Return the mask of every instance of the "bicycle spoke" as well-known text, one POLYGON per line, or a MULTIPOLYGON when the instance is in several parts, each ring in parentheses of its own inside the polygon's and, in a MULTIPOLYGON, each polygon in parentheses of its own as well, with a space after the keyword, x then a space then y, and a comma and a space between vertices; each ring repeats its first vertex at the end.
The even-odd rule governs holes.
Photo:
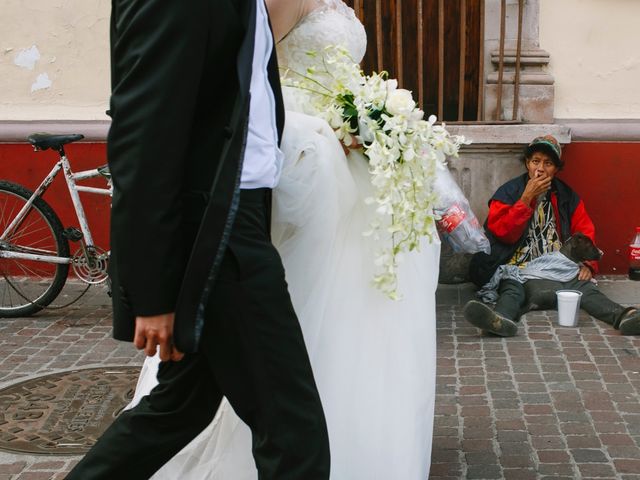
POLYGON ((22 281, 18 282, 12 282, 9 286, 13 293, 19 300, 20 304, 31 303, 38 303, 40 298, 46 291, 46 285, 42 285, 42 280, 47 281, 47 278, 30 269, 26 268, 24 264, 19 266, 23 272, 22 281), (36 278, 39 280, 35 280, 26 281, 26 279, 33 279, 36 278))
POLYGON ((25 226, 21 226, 19 230, 17 230, 15 234, 11 236, 12 241, 16 242, 15 241, 26 236, 33 235, 39 232, 44 231, 49 231, 49 227, 45 224, 41 226, 35 230, 28 230, 28 228, 35 223, 36 219, 29 224, 25 226))
POLYGON ((20 226, 10 239, 13 244, 19 244, 21 247, 14 250, 23 253, 29 253, 41 255, 48 255, 57 256, 57 251, 54 239, 50 236, 38 236, 38 234, 50 232, 49 226, 40 218, 34 215, 34 209, 28 213, 20 226), (26 238, 33 238, 32 242, 26 244, 19 241, 26 238))
MULTIPOLYGON (((65 264, 49 263, 45 261, 2 257, 0 263, 0 316, 18 316, 29 315, 41 309, 52 302, 64 284, 69 267, 65 264)), ((62 225, 53 211, 41 198, 36 197, 29 209, 4 240, 3 249, 7 252, 13 252, 30 255, 64 257, 69 255, 68 244, 63 235, 62 225)), ((14 220, 27 203, 32 193, 20 186, 0 179, 0 230, 6 229, 14 220)))
POLYGON ((4 204, 3 204, 1 209, 0 212, 0 219, 3 230, 7 222, 6 221, 7 216, 5 214, 6 207, 6 203, 4 204))
POLYGON ((30 222, 25 224, 23 222, 22 230, 26 233, 35 233, 29 231, 29 228, 37 222, 44 225, 40 227, 40 229, 45 228, 47 228, 46 224, 42 219, 38 217, 34 214, 34 210, 32 210, 26 215, 24 220, 30 222))
POLYGON ((35 270, 31 268, 28 267, 25 263, 21 262, 22 263, 16 263, 16 266, 20 268, 27 278, 28 277, 32 277, 45 278, 44 276, 40 274, 35 270))
MULTIPOLYGON (((4 294, 4 298, 8 298, 8 303, 10 307, 12 307, 15 305, 13 301, 13 296, 14 294, 13 289, 11 285, 7 279, 5 278, 4 294)), ((3 300, 2 305, 6 305, 7 303, 3 298, 3 300)))
POLYGON ((13 219, 17 213, 16 210, 19 210, 19 203, 15 201, 14 200, 12 209, 8 216, 8 218, 9 218, 13 219))
MULTIPOLYGON (((17 214, 21 209, 22 208, 20 204, 17 200, 17 198, 16 198, 13 203, 13 207, 11 211, 7 217, 7 220, 6 225, 3 221, 3 229, 11 223, 17 214)), ((14 227, 15 229, 19 228, 19 225, 14 227)))
MULTIPOLYGON (((26 219, 22 223, 11 236, 11 240, 14 242, 31 234, 36 232, 29 231, 29 228, 32 226, 33 222, 27 224, 23 224, 26 219)), ((47 227, 40 227, 40 229, 47 227)))
POLYGON ((49 240, 43 239, 43 240, 32 242, 29 244, 18 244, 14 241, 10 242, 15 246, 10 250, 22 252, 40 253, 44 252, 48 254, 52 254, 55 255, 57 249, 55 247, 49 240), (39 244, 44 244, 43 247, 38 247, 39 244))
POLYGON ((6 226, 11 222, 7 219, 13 219, 14 217, 14 212, 16 203, 14 201, 14 207, 8 215, 5 215, 6 205, 6 204, 3 205, 2 212, 2 227, 3 233, 6 226))

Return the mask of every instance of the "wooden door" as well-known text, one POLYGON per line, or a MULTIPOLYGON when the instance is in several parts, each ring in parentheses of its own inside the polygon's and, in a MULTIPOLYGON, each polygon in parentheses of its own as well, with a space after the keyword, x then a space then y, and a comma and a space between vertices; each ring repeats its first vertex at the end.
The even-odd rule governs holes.
POLYGON ((452 121, 460 120, 471 121, 480 120, 482 89, 480 80, 483 75, 481 68, 482 44, 483 0, 346 0, 364 24, 368 37, 368 47, 363 63, 364 72, 387 70, 392 78, 397 78, 401 87, 412 90, 427 115, 440 113, 439 120, 452 121))

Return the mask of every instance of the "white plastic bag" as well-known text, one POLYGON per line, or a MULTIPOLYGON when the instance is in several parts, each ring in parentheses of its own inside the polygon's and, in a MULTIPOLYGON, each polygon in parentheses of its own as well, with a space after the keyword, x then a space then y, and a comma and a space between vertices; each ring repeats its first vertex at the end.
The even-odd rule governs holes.
POLYGON ((471 209, 467 199, 444 163, 438 162, 434 187, 436 193, 438 197, 434 211, 439 217, 437 224, 438 230, 443 238, 448 242, 456 253, 475 253, 479 252, 490 253, 490 244, 480 224, 471 209))

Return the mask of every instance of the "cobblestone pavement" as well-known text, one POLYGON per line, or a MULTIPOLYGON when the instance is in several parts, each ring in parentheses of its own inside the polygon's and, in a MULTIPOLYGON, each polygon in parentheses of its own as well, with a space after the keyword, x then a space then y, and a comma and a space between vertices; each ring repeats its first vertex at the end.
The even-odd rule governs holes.
MULTIPOLYGON (((555 311, 533 312, 526 315, 517 337, 506 339, 482 335, 462 319, 461 308, 473 293, 468 285, 452 286, 441 285, 438 294, 438 381, 431 479, 511 479, 524 480, 538 478, 571 479, 584 478, 640 480, 640 338, 619 336, 618 332, 581 312, 578 328, 557 328, 555 311)), ((81 367, 142 364, 143 356, 130 345, 111 339, 109 300, 103 289, 93 288, 79 303, 62 310, 44 312, 33 318, 0 320, 0 388, 36 376, 81 367)), ((61 455, 31 456, 0 451, 0 480, 39 480, 62 479, 79 457, 61 455)), ((601 280, 601 288, 615 300, 624 304, 640 303, 640 282, 632 282, 618 277, 601 280)))
MULTIPOLYGON (((91 288, 77 303, 64 309, 44 311, 31 318, 0 319, 0 388, 22 380, 80 367, 84 368, 111 365, 141 365, 144 357, 129 343, 115 341, 111 337, 111 315, 110 300, 104 288, 96 286, 91 288)), ((62 479, 80 457, 65 455, 25 455, 0 451, 0 480, 39 480, 62 479)))
MULTIPOLYGON (((493 336, 483 336, 462 318, 461 307, 472 295, 470 288, 440 288, 438 312, 438 366, 436 412, 431 474, 432 479, 506 479, 523 480, 541 478, 568 479, 602 478, 631 480, 640 478, 640 337, 623 337, 619 332, 581 312, 578 329, 557 327, 555 311, 531 312, 524 317, 518 336, 506 339, 493 336)), ((630 304, 640 302, 640 283, 618 279, 600 281, 603 291, 619 303, 630 304)))

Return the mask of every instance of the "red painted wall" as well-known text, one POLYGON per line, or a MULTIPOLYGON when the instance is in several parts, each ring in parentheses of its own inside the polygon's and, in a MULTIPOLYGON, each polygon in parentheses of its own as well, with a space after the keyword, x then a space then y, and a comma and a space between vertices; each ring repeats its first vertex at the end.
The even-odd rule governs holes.
MULTIPOLYGON (((606 252, 601 264, 601 273, 626 273, 628 269, 627 246, 635 227, 640 225, 640 143, 599 143, 582 142, 569 144, 563 150, 563 159, 567 162, 559 177, 568 182, 584 200, 586 207, 596 226, 598 246, 606 252)), ((30 146, 22 144, 0 144, 0 178, 20 183, 31 189, 36 187, 57 160, 57 154, 50 151, 34 153, 30 146)), ((89 222, 96 244, 104 248, 108 248, 109 198, 87 193, 81 193, 89 222)), ((75 171, 93 168, 106 163, 105 144, 71 144, 66 150, 75 171)), ((60 174, 44 197, 59 214, 65 226, 77 226, 67 189, 63 179, 60 174)), ((101 186, 101 180, 92 180, 96 186, 101 186)))
MULTIPOLYGON (((0 179, 17 182, 32 190, 40 184, 59 158, 57 153, 50 150, 35 152, 30 145, 22 144, 0 144, 0 179)), ((109 221, 110 197, 88 193, 80 193, 81 198, 95 244, 105 249, 109 247, 109 221)), ((51 206, 61 219, 64 227, 73 226, 79 227, 63 174, 60 172, 43 197, 51 206)), ((81 143, 68 145, 65 150, 71 163, 71 167, 74 172, 95 168, 106 163, 106 147, 104 143, 96 144, 81 143)), ((82 185, 101 187, 106 187, 106 182, 100 178, 81 181, 82 185)), ((72 253, 79 246, 72 245, 72 253)))
POLYGON ((563 150, 564 169, 558 176, 569 184, 581 197, 585 203, 586 208, 596 227, 596 238, 598 245, 605 253, 600 264, 601 273, 611 273, 626 274, 628 270, 628 245, 636 226, 640 226, 640 142, 635 143, 578 142, 567 145, 563 150))

